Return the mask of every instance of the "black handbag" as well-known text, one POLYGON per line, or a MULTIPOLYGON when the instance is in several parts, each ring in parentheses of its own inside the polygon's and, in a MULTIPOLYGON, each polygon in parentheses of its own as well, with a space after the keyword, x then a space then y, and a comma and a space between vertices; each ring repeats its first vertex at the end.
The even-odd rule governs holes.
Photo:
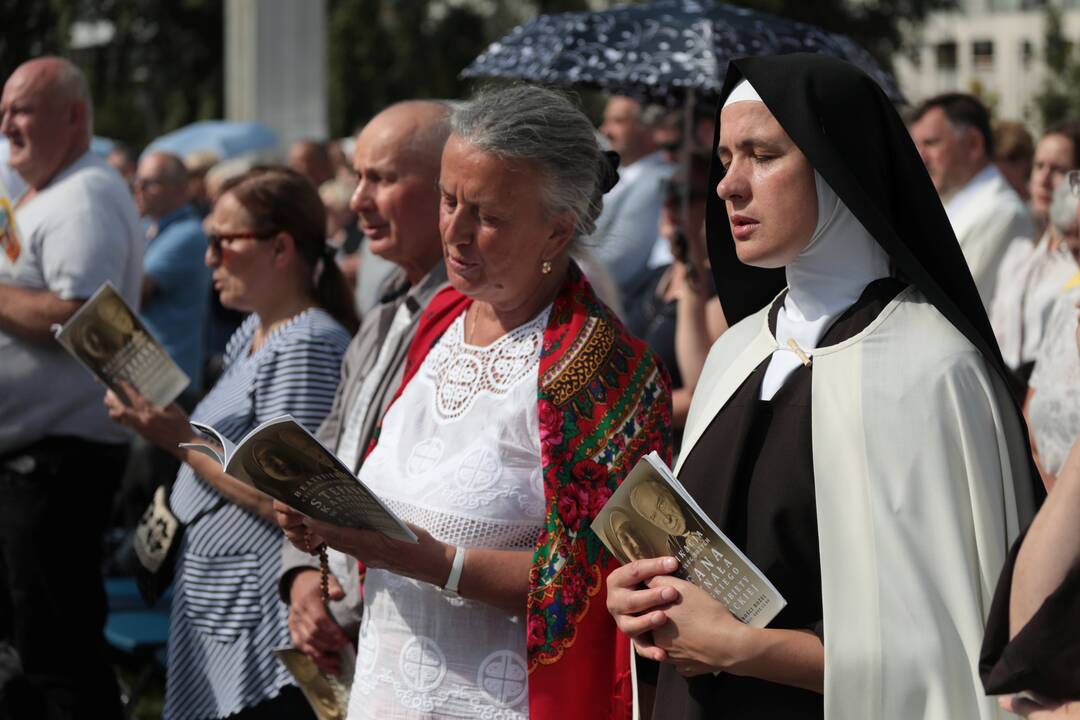
MULTIPOLYGON (((172 512, 168 503, 168 488, 162 484, 155 491, 153 499, 142 516, 134 532, 132 546, 138 561, 135 566, 135 580, 140 595, 147 607, 154 607, 172 583, 177 559, 185 526, 172 512)), ((186 525, 190 527, 206 516, 224 506, 227 500, 222 498, 218 503, 197 513, 186 525)))

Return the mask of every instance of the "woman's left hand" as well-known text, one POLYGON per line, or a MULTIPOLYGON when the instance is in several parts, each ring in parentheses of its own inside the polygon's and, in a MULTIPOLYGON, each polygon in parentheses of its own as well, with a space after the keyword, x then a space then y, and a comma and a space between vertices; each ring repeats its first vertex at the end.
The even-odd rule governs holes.
POLYGON ((362 562, 369 568, 385 569, 398 575, 409 577, 441 587, 448 578, 453 559, 454 548, 434 539, 427 531, 413 525, 409 526, 419 539, 417 544, 391 539, 375 531, 347 528, 316 520, 298 513, 279 501, 274 501, 274 507, 278 523, 292 543, 305 552, 310 552, 323 543, 362 562))
POLYGON ((130 428, 152 444, 178 457, 183 454, 178 444, 198 440, 192 430, 188 416, 176 403, 160 408, 153 405, 131 385, 123 381, 118 382, 131 403, 129 407, 110 389, 106 394, 104 400, 110 419, 123 426, 130 428))
POLYGON ((746 651, 753 629, 737 620, 724 605, 693 584, 669 575, 656 576, 648 582, 650 588, 673 587, 679 595, 664 611, 668 621, 652 630, 653 643, 667 653, 667 662, 674 665, 681 675, 690 676, 729 670, 736 666, 746 651))

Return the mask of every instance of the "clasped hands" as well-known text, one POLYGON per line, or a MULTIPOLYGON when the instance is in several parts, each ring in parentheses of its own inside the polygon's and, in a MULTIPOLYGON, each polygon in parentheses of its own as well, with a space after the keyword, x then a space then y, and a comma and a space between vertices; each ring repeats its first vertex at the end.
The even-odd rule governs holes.
POLYGON ((273 501, 275 520, 292 544, 304 552, 312 552, 321 544, 325 544, 364 563, 369 568, 382 569, 441 587, 447 580, 453 560, 454 548, 433 538, 428 532, 414 525, 408 525, 418 539, 417 544, 391 539, 378 532, 342 527, 304 516, 280 501, 273 501))
POLYGON ((741 663, 752 649, 754 629, 740 622, 724 606, 695 585, 672 576, 679 564, 674 557, 662 557, 631 562, 613 571, 607 580, 607 606, 620 631, 632 638, 638 654, 651 660, 673 664, 679 673, 686 676, 720 672, 737 672, 741 663))

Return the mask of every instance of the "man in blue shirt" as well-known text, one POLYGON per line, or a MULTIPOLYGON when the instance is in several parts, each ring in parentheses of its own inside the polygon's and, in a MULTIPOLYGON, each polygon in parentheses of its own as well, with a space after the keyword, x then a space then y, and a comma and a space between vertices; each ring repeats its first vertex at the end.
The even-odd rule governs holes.
POLYGON ((191 380, 187 395, 197 396, 201 391, 206 319, 210 289, 210 273, 205 264, 206 238, 197 214, 187 199, 187 172, 180 158, 167 153, 152 152, 140 160, 133 185, 139 210, 148 222, 142 289, 142 318, 152 333, 191 380))

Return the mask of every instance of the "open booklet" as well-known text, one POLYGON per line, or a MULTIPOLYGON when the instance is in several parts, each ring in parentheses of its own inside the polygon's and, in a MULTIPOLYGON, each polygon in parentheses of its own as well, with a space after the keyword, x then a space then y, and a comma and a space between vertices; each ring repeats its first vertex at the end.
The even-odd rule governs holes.
POLYGON ((622 562, 668 555, 676 556, 680 564, 674 575, 704 589, 715 599, 723 603, 738 620, 755 627, 765 627, 786 606, 786 601, 768 579, 709 519, 659 456, 654 452, 642 458, 593 520, 591 527, 610 551, 622 562))
POLYGON ((293 648, 278 648, 271 651, 283 663, 292 675, 311 706, 318 720, 346 720, 348 709, 348 703, 355 667, 355 652, 349 644, 340 653, 341 660, 340 673, 336 675, 322 671, 309 656, 293 648))
POLYGON ((199 443, 188 443, 180 445, 206 454, 221 464, 227 473, 271 497, 314 519, 345 527, 377 531, 391 538, 414 543, 418 541, 414 533, 331 452, 290 415, 283 415, 264 422, 246 435, 239 444, 235 444, 208 425, 192 421, 191 426, 216 447, 199 443))
POLYGON ((128 382, 153 405, 164 406, 174 401, 189 384, 189 379, 147 329, 110 282, 106 282, 81 306, 63 326, 53 325, 56 340, 107 387, 115 392, 125 403, 130 404, 118 381, 128 382))

